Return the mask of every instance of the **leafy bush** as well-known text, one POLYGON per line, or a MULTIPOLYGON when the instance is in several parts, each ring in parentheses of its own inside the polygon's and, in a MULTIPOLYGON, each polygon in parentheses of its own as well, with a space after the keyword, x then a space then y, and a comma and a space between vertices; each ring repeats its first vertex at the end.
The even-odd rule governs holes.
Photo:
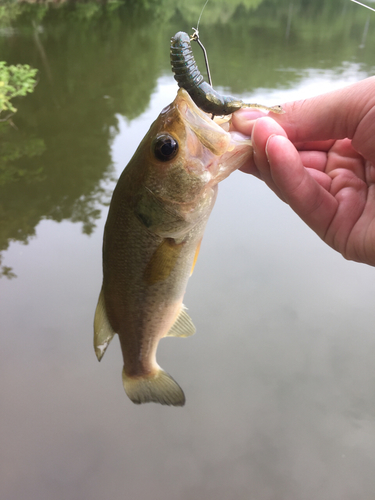
POLYGON ((38 70, 33 68, 26 64, 24 65, 19 64, 7 66, 6 62, 0 60, 0 120, 5 120, 17 111, 10 99, 20 96, 24 96, 33 91, 36 84, 36 74, 38 70))

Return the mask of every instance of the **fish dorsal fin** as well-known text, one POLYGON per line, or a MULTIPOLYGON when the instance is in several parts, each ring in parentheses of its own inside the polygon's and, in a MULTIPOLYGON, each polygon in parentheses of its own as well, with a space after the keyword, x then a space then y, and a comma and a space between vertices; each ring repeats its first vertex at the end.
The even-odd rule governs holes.
POLYGON ((186 337, 190 336, 194 334, 196 330, 194 325, 189 315, 187 314, 185 306, 182 304, 179 314, 175 322, 168 332, 166 336, 169 337, 186 337))
POLYGON ((94 324, 94 346, 96 355, 99 361, 100 361, 104 354, 107 348, 115 333, 112 328, 108 320, 105 305, 103 291, 102 289, 99 296, 98 302, 95 313, 94 324))

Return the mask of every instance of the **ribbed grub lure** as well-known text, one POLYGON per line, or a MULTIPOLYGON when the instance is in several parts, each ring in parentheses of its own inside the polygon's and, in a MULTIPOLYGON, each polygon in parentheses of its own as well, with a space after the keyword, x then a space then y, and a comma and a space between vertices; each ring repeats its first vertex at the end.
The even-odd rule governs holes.
POLYGON ((263 105, 255 104, 248 104, 234 97, 222 95, 216 91, 205 81, 196 64, 190 43, 192 39, 197 39, 197 31, 196 31, 191 39, 186 32, 179 32, 174 35, 171 40, 170 54, 172 69, 174 73, 174 77, 180 88, 184 88, 189 94, 197 106, 204 111, 213 115, 228 115, 244 107, 249 107, 261 109, 280 114, 284 112, 281 106, 268 107, 263 105))

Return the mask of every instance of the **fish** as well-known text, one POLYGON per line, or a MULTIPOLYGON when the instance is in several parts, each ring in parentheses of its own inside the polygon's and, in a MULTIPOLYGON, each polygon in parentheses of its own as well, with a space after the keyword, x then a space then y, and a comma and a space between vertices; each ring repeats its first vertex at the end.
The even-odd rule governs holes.
POLYGON ((155 402, 165 405, 182 406, 186 403, 184 392, 175 380, 159 366, 156 360, 156 353, 159 341, 166 337, 188 337, 195 333, 195 327, 183 303, 187 282, 192 273, 198 256, 205 227, 215 202, 219 183, 244 164, 252 153, 251 138, 230 130, 230 118, 211 120, 211 116, 197 107, 185 89, 179 89, 173 102, 163 109, 152 125, 121 175, 113 192, 103 236, 103 280, 94 318, 94 346, 97 359, 101 360, 114 335, 118 334, 124 362, 122 376, 124 389, 131 401, 137 404, 155 402))

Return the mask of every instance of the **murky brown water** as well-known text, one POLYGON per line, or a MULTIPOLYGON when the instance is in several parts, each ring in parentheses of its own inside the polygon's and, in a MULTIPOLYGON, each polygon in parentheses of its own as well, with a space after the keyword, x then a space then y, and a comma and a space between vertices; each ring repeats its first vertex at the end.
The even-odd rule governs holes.
MULTIPOLYGON (((11 267, 17 278, 0 280, 1 361, 0 366, 1 423, 0 470, 1 497, 7 500, 147 499, 160 500, 250 499, 255 500, 373 500, 375 488, 375 269, 346 261, 323 243, 258 180, 237 172, 221 184, 218 200, 206 230, 199 259, 184 300, 198 330, 193 338, 162 340, 157 361, 182 385, 188 399, 185 408, 167 408, 156 405, 135 406, 126 398, 121 381, 122 359, 116 338, 99 365, 92 346, 92 321, 101 282, 101 242, 109 192, 154 118, 174 97, 177 89, 169 68, 168 40, 178 29, 189 30, 193 21, 174 11, 163 24, 126 10, 110 16, 90 15, 84 9, 80 15, 51 13, 40 19, 30 14, 14 30, 3 29, 0 41, 0 61, 30 63, 40 69, 40 80, 34 94, 19 102, 14 121, 18 129, 8 130, 1 141, 22 147, 26 152, 10 163, 1 158, 8 174, 0 189, 2 264, 11 267)), ((262 2, 256 10, 239 9, 225 21, 223 10, 200 28, 209 53, 214 84, 242 97, 268 105, 308 96, 364 78, 374 71, 375 17, 349 2, 262 2)))

